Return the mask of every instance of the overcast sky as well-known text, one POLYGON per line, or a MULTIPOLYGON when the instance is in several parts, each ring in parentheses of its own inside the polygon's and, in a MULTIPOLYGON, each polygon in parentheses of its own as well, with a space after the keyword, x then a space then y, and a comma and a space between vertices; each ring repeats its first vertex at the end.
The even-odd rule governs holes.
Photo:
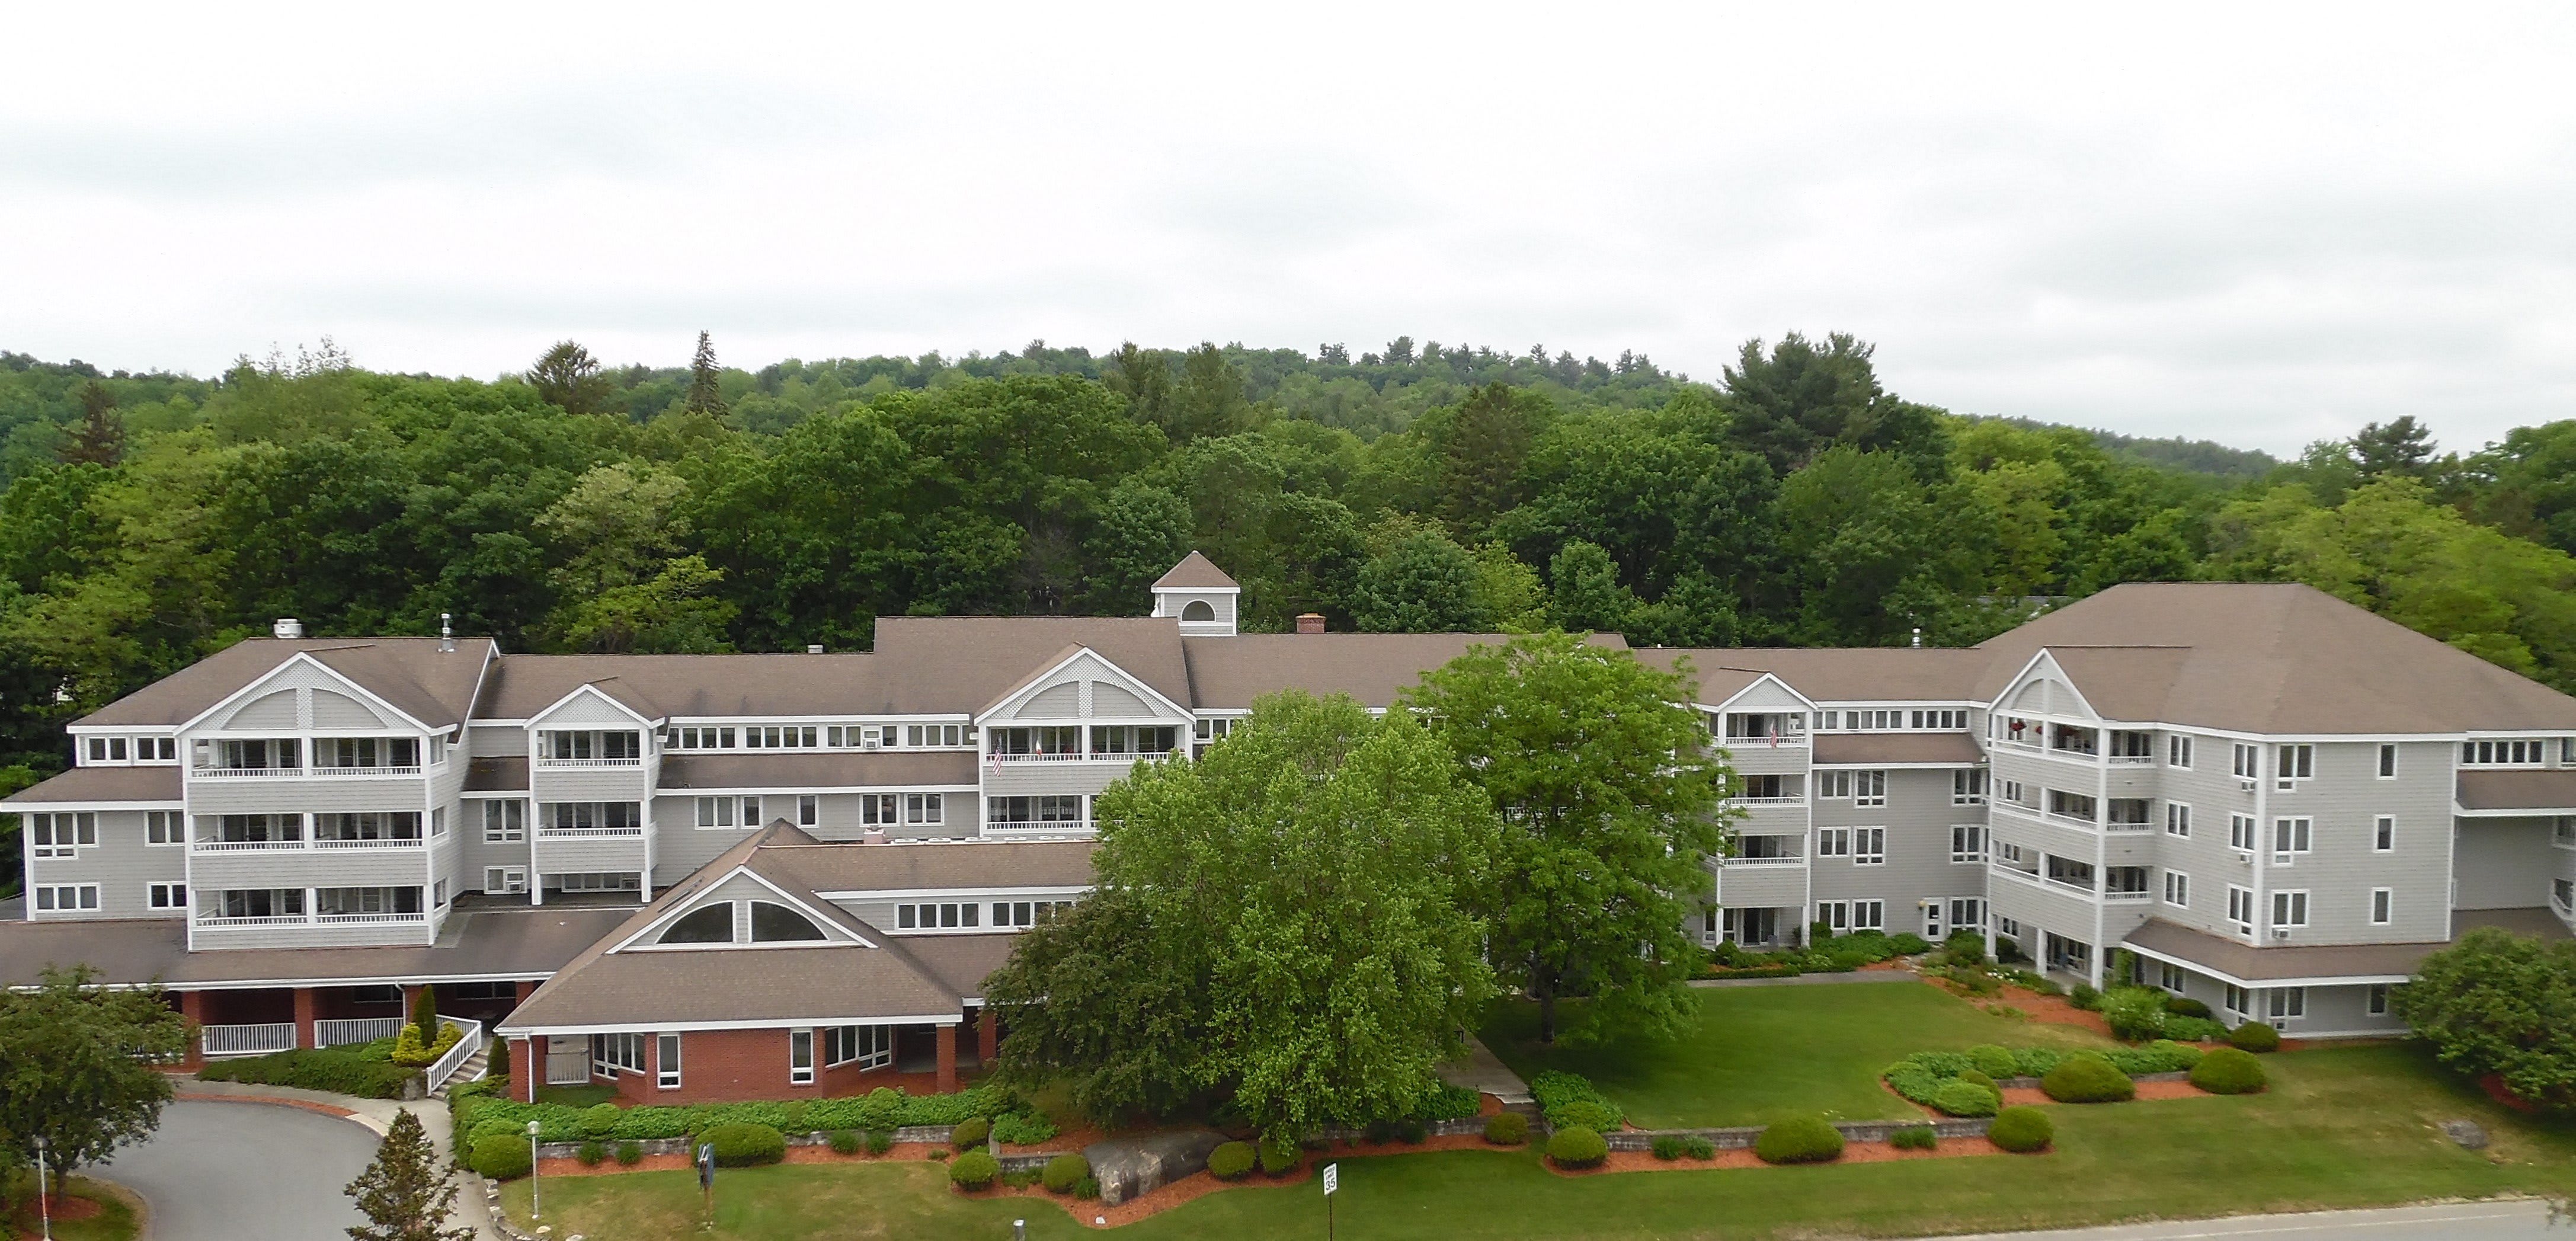
POLYGON ((112 367, 217 371, 233 357, 330 337, 370 368, 494 376, 570 336, 609 361, 680 365, 703 326, 726 362, 1019 347, 1023 343, 1378 347, 1394 336, 1613 356, 1624 347, 1710 380, 1747 337, 1846 330, 1872 341, 1893 390, 1949 407, 2286 451, 2409 412, 2458 449, 2576 409, 2576 14, 2558 6, 2072 6, 1468 6, 1432 15, 1393 5, 1002 9, 615 5, 573 17, 526 5, 137 10, 58 4, 15 11, 0 95, 0 348, 112 367))

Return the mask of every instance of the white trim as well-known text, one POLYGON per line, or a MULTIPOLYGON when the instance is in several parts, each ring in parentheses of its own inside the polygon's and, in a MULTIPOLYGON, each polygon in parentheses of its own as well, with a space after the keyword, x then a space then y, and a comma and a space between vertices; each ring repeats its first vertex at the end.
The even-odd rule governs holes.
MULTIPOLYGON (((976 784, 932 785, 887 784, 881 785, 825 786, 764 785, 735 787, 657 786, 651 795, 672 797, 723 796, 853 795, 857 794, 934 792, 947 793, 976 793, 982 787, 976 784)), ((523 792, 469 794, 469 796, 525 796, 523 792)), ((972 751, 952 750, 943 752, 975 756, 972 751)))
MULTIPOLYGON (((646 717, 606 692, 597 688, 596 681, 582 683, 540 711, 533 713, 522 727, 531 734, 529 739, 533 750, 537 740, 534 734, 542 730, 542 722, 547 716, 560 710, 585 693, 596 697, 637 722, 639 726, 649 730, 657 729, 662 723, 661 717, 646 717)), ((535 757, 532 752, 531 759, 533 765, 535 757)))
MULTIPOLYGON (((1196 716, 1191 709, 1174 701, 1130 672, 1086 645, 1079 645, 1055 664, 1032 676, 1020 687, 972 716, 969 721, 981 729, 1007 709, 1044 689, 1051 688, 1050 680, 1087 654, 1134 690, 1167 708, 1183 722, 1194 721, 1196 716)), ((987 737, 974 751, 980 763, 990 741, 987 737)), ((1094 721, 1085 718, 1075 722, 1086 725, 1094 721)), ((1011 720, 1012 725, 1020 725, 1021 721, 1011 720)))
MULTIPOLYGON (((300 663, 309 665, 425 734, 444 735, 452 729, 462 727, 466 721, 444 726, 433 727, 390 703, 371 690, 313 657, 310 650, 298 650, 287 659, 173 728, 173 735, 182 737, 201 731, 229 733, 234 730, 200 730, 198 724, 241 699, 300 663)), ((371 647, 377 643, 366 639, 352 639, 341 649, 371 647)), ((279 730, 254 730, 243 735, 271 736, 279 730)), ((183 771, 189 769, 186 756, 182 755, 177 763, 183 771)), ((301 733, 308 730, 290 728, 284 731, 301 733)))
MULTIPOLYGON (((797 898, 755 871, 745 862, 693 889, 663 914, 603 951, 603 955, 625 951, 656 930, 708 902, 691 903, 690 897, 712 892, 737 876, 747 877, 772 893, 783 903, 804 913, 818 924, 837 929, 860 946, 874 948, 882 946, 844 925, 843 920, 856 918, 835 906, 828 915, 797 898)), ((782 941, 811 948, 815 941, 782 941)), ((690 945, 694 947, 711 947, 715 945, 690 945)))
POLYGON ((2324 987, 2406 983, 2412 978, 2410 974, 2322 976, 2253 980, 2241 978, 2200 962, 2140 947, 2132 943, 2123 942, 2117 946, 2131 951, 2142 958, 2175 965, 2225 983, 2249 989, 2319 986, 2324 987))
POLYGON ((896 900, 911 898, 963 899, 969 894, 987 897, 1056 895, 1079 896, 1094 891, 1091 885, 1079 886, 1052 885, 1048 886, 998 888, 867 889, 844 891, 816 892, 817 896, 836 903, 845 900, 896 900))
MULTIPOLYGON (((1754 680, 1725 699, 1713 705, 1692 704, 1707 712, 1724 714, 1730 706, 1766 682, 1776 686, 1812 711, 1821 710, 1818 700, 1808 697, 1771 671, 1761 671, 1754 680)), ((1816 730, 1811 727, 1806 734, 1811 740, 1816 730)), ((1727 740, 1722 736, 1716 739, 1721 746, 1727 740)), ((1714 669, 1719 671, 1732 670, 1721 667, 1714 669)), ((1751 671, 1749 668, 1735 671, 1751 671)))
POLYGON ((185 810, 186 800, 139 802, 66 801, 56 802, 21 800, 15 797, 0 802, 0 807, 6 807, 5 813, 16 814, 74 812, 116 812, 162 810, 185 810))
POLYGON ((601 1034, 819 1028, 838 1025, 958 1025, 965 1019, 963 1006, 955 1013, 866 1016, 792 1017, 696 1022, 660 1022, 538 1026, 504 1025, 495 1028, 495 1033, 512 1038, 546 1035, 601 1034))

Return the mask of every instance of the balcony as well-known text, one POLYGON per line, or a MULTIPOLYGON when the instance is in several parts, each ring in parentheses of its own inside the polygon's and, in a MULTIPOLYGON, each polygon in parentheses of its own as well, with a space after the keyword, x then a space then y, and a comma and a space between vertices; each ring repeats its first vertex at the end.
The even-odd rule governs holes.
POLYGON ((318 1047, 330 1047, 351 1044, 362 1044, 384 1038, 396 1037, 408 1021, 400 1016, 350 1019, 318 1019, 315 1023, 315 1042, 318 1047))
POLYGON ((424 924, 427 920, 426 913, 414 912, 410 913, 338 913, 314 915, 311 920, 313 925, 415 924, 424 924))
POLYGON ((1784 855, 1786 856, 1727 857, 1719 859, 1722 867, 1730 868, 1800 866, 1808 860, 1804 855, 1784 855))
POLYGON ((1802 807, 1808 804, 1804 795, 1760 797, 1742 796, 1727 799, 1728 804, 1747 807, 1802 807))
POLYGON ((982 826, 983 834, 989 836, 1011 836, 1015 837, 1092 835, 1098 830, 1095 821, 1087 819, 1074 820, 1000 821, 987 821, 982 826))
POLYGON ((535 767, 547 769, 586 769, 615 768, 634 769, 643 767, 642 757, 590 758, 574 758, 540 757, 535 760, 535 767))
POLYGON ((534 834, 541 839, 641 838, 645 833, 642 826, 555 827, 540 825, 534 834))
POLYGON ((2047 821, 2088 831, 2100 830, 2101 825, 2090 817, 2082 817, 2052 809, 2044 812, 2042 817, 2047 821))
POLYGON ((416 765, 400 766, 232 767, 198 767, 189 769, 192 778, 209 779, 292 778, 392 778, 421 776, 425 769, 416 765))

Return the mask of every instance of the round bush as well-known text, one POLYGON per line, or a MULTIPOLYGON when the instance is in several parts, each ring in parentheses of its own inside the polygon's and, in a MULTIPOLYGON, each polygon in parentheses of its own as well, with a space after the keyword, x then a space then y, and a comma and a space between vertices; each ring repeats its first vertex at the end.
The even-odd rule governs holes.
POLYGON ((999 1175, 999 1162, 987 1151, 973 1150, 956 1157, 950 1164, 949 1176, 952 1184, 961 1189, 972 1191, 988 1188, 999 1175))
POLYGON ((1069 1194, 1084 1181, 1091 1179, 1090 1166, 1086 1158, 1077 1154, 1064 1154, 1050 1160, 1044 1167, 1041 1178, 1043 1186, 1052 1193, 1069 1194))
POLYGON ((1608 1153, 1606 1141, 1598 1131, 1576 1125, 1558 1130, 1548 1141, 1545 1151, 1549 1160, 1561 1168, 1578 1169, 1596 1167, 1604 1161, 1608 1153))
POLYGON ((1420 1144, 1428 1138, 1428 1125, 1421 1120, 1413 1118, 1403 1118, 1393 1124, 1393 1132, 1396 1139, 1406 1144, 1420 1144))
POLYGON ((1252 1142, 1232 1141, 1220 1145, 1209 1155, 1207 1167, 1210 1173, 1221 1180, 1233 1181, 1249 1175, 1258 1160, 1258 1153, 1252 1142))
POLYGON ((2254 1093, 2263 1090, 2267 1083, 2267 1074, 2260 1060, 2250 1052, 2233 1047, 2211 1050, 2191 1072, 2190 1081, 2197 1088, 2209 1093, 2229 1095, 2254 1093))
POLYGON ((1591 1100, 1578 1100, 1560 1105, 1550 1113, 1550 1118, 1559 1128, 1572 1127, 1587 1128, 1599 1132, 1617 1129, 1624 1118, 1618 1108, 1606 1102, 1591 1100))
POLYGON ((884 1131, 869 1131, 866 1136, 865 1143, 867 1152, 871 1155, 883 1155, 889 1152, 893 1143, 892 1133, 884 1131))
POLYGON ((2071 1056, 2042 1078, 2042 1089, 2051 1100, 2067 1103, 2098 1103, 2128 1101, 2135 1097, 2135 1085, 2129 1077, 2101 1056, 2087 1053, 2071 1056))
POLYGON ((834 1153, 842 1155, 855 1155, 862 1149, 863 1139, 857 1131, 844 1129, 832 1131, 829 1138, 829 1146, 834 1153))
POLYGON ((2014 1153, 2031 1153, 2046 1149, 2053 1140, 2053 1123, 2045 1112, 2038 1108, 2029 1106, 2014 1106, 2002 1110, 1996 1117, 1986 1136, 1999 1148, 2014 1153))
POLYGON ((2268 1053, 2278 1049, 2281 1039, 2278 1031, 2266 1023, 2250 1021, 2235 1028, 2228 1036, 2229 1043, 2236 1049, 2254 1053, 2268 1053))
POLYGON ((1274 1139, 1262 1142, 1259 1147, 1259 1163, 1262 1170, 1267 1176, 1280 1177, 1295 1171, 1301 1162, 1302 1150, 1295 1142, 1274 1139))
POLYGON ((981 1117, 970 1117, 954 1126, 950 1143, 961 1151, 984 1145, 990 1137, 990 1126, 988 1121, 981 1117))
POLYGON ((727 1123, 709 1126, 696 1135, 696 1143, 712 1146, 716 1165, 723 1167, 737 1167, 779 1163, 783 1158, 786 1146, 784 1134, 773 1126, 751 1123, 727 1123))
POLYGON ((1938 1144, 1937 1132, 1930 1125, 1901 1127, 1891 1133, 1888 1140, 1890 1145, 1899 1149, 1936 1149, 1938 1144))
POLYGON ((1527 1115, 1515 1112, 1502 1112, 1488 1119, 1484 1129, 1484 1138, 1488 1143, 1504 1146, 1517 1146, 1526 1143, 1529 1129, 1527 1115))
POLYGON ((586 1167, 597 1167, 606 1157, 606 1150, 599 1141, 587 1141, 578 1148, 576 1155, 577 1161, 586 1167))
POLYGON ((1658 1160, 1668 1162, 1678 1160, 1684 1152, 1684 1143, 1680 1137, 1667 1135, 1654 1138, 1650 1145, 1651 1154, 1658 1160))
POLYGON ((1683 1139, 1683 1151, 1692 1158, 1702 1160, 1715 1159, 1716 1149, 1714 1142, 1706 1137, 1692 1136, 1683 1139))
POLYGON ((2204 1002, 2184 996, 2171 996, 2165 1002, 2165 1009, 2169 1015, 2201 1019, 2209 1019, 2212 1015, 2212 1010, 2204 1002))
POLYGON ((1999 1090, 2000 1088, 1995 1078, 1979 1069, 1972 1068, 1959 1073, 1955 1080, 1969 1083, 1992 1090, 1999 1090))
POLYGON ((1754 1146, 1755 1155, 1766 1163, 1781 1164, 1824 1162, 1837 1159, 1843 1151, 1845 1143, 1844 1135, 1821 1116, 1806 1116, 1774 1123, 1766 1128, 1757 1136, 1754 1146))
POLYGON ((640 1163, 644 1155, 639 1143, 632 1141, 619 1143, 615 1150, 615 1159, 622 1166, 633 1166, 640 1163))
POLYGON ((620 1109, 613 1103, 603 1102, 582 1111, 579 1130, 581 1136, 592 1139, 604 1139, 613 1136, 621 1116, 620 1109))
POLYGON ((1967 1053, 1977 1070, 1989 1077, 1990 1083, 2019 1075, 2019 1068, 2013 1053, 2002 1047, 1994 1045, 1979 1045, 1969 1049, 1967 1053))
POLYGON ((475 1142, 470 1165, 477 1174, 494 1181, 509 1180, 528 1175, 532 1170, 532 1154, 529 1141, 522 1135, 505 1135, 483 1137, 475 1142))
POLYGON ((1999 1092, 1990 1086, 1980 1085, 1961 1079, 1953 1079, 1942 1084, 1933 1092, 1932 1107, 1945 1114, 1956 1117, 1982 1117, 1995 1115, 2001 1104, 1999 1092))

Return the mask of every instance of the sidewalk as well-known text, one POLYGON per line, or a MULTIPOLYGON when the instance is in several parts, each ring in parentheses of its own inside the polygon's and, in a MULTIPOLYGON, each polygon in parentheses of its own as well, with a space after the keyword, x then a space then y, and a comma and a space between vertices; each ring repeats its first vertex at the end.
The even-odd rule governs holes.
MULTIPOLYGON (((200 1080, 190 1076, 177 1076, 172 1081, 181 1100, 264 1102, 335 1114, 367 1128, 382 1138, 398 1110, 410 1110, 423 1126, 443 1166, 450 1166, 450 1116, 445 1100, 436 1097, 405 1101, 370 1099, 292 1087, 200 1080)), ((480 1179, 467 1172, 451 1172, 451 1178, 459 1187, 454 1204, 456 1221, 474 1228, 484 1241, 502 1241, 501 1234, 493 1228, 480 1179)))
POLYGON ((1448 1085, 1494 1095, 1505 1104, 1532 1102, 1527 1084, 1487 1048, 1478 1037, 1471 1035, 1467 1038, 1468 1054, 1465 1060, 1437 1066, 1438 1076, 1448 1085))

